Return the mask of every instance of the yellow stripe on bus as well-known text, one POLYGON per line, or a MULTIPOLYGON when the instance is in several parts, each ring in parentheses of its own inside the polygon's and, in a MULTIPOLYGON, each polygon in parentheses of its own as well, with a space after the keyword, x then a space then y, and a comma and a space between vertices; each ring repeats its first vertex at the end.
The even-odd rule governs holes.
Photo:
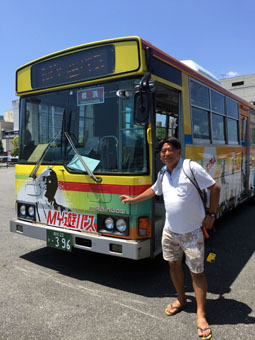
MULTIPOLYGON (((114 176, 97 174, 98 177, 102 178, 102 184, 128 185, 151 185, 151 175, 145 176, 126 176, 122 174, 117 177, 115 173, 114 176)), ((67 172, 63 166, 55 165, 50 166, 56 173, 59 181, 67 182, 82 183, 95 183, 88 175, 76 174, 67 172)), ((16 179, 28 179, 28 177, 35 165, 27 165, 17 164, 16 166, 15 173, 16 179)), ((47 166, 41 166, 37 172, 37 179, 40 174, 47 166)))

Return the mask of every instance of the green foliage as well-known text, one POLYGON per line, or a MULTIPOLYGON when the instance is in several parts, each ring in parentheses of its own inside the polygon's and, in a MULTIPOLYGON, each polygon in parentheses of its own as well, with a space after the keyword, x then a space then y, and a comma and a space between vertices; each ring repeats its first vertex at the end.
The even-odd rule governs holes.
POLYGON ((156 127, 156 136, 158 140, 164 139, 166 136, 166 131, 164 127, 156 127))
POLYGON ((14 147, 12 151, 11 152, 11 156, 16 157, 14 156, 18 156, 19 152, 19 136, 15 136, 17 137, 14 137, 13 141, 12 139, 11 141, 14 147))

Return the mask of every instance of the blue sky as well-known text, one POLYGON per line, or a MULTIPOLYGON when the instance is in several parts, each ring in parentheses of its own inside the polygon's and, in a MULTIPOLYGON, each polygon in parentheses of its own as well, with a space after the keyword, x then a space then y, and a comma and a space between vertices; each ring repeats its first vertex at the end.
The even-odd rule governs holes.
POLYGON ((191 59, 210 71, 219 78, 231 75, 243 75, 255 73, 255 27, 254 22, 255 4, 254 0, 235 1, 231 0, 137 0, 121 1, 117 0, 1 0, 0 5, 0 39, 1 43, 0 66, 0 115, 4 115, 4 111, 12 109, 12 101, 15 97, 15 72, 18 67, 40 57, 62 49, 90 42, 111 38, 136 35, 141 37, 178 59, 182 60, 191 59))

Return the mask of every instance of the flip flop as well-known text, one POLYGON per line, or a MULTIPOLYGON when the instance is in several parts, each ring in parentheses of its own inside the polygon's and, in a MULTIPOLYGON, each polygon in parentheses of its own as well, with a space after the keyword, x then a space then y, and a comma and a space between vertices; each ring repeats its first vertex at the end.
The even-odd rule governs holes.
POLYGON ((171 304, 167 306, 165 310, 166 315, 168 316, 172 316, 182 311, 184 306, 178 306, 180 307, 174 306, 171 304), (173 313, 169 312, 168 307, 170 306, 172 310, 175 310, 173 313))
POLYGON ((208 326, 204 328, 202 328, 198 326, 197 328, 203 332, 208 329, 210 329, 210 332, 208 336, 202 336, 204 335, 198 336, 203 340, 208 340, 212 338, 212 332, 210 326, 208 326))

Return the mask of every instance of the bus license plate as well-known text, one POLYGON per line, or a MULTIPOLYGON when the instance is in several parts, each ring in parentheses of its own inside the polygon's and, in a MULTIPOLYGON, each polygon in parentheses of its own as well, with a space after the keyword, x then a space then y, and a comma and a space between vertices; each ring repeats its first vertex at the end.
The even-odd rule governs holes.
POLYGON ((51 230, 47 230, 47 246, 71 252, 72 250, 72 235, 67 233, 51 230))

